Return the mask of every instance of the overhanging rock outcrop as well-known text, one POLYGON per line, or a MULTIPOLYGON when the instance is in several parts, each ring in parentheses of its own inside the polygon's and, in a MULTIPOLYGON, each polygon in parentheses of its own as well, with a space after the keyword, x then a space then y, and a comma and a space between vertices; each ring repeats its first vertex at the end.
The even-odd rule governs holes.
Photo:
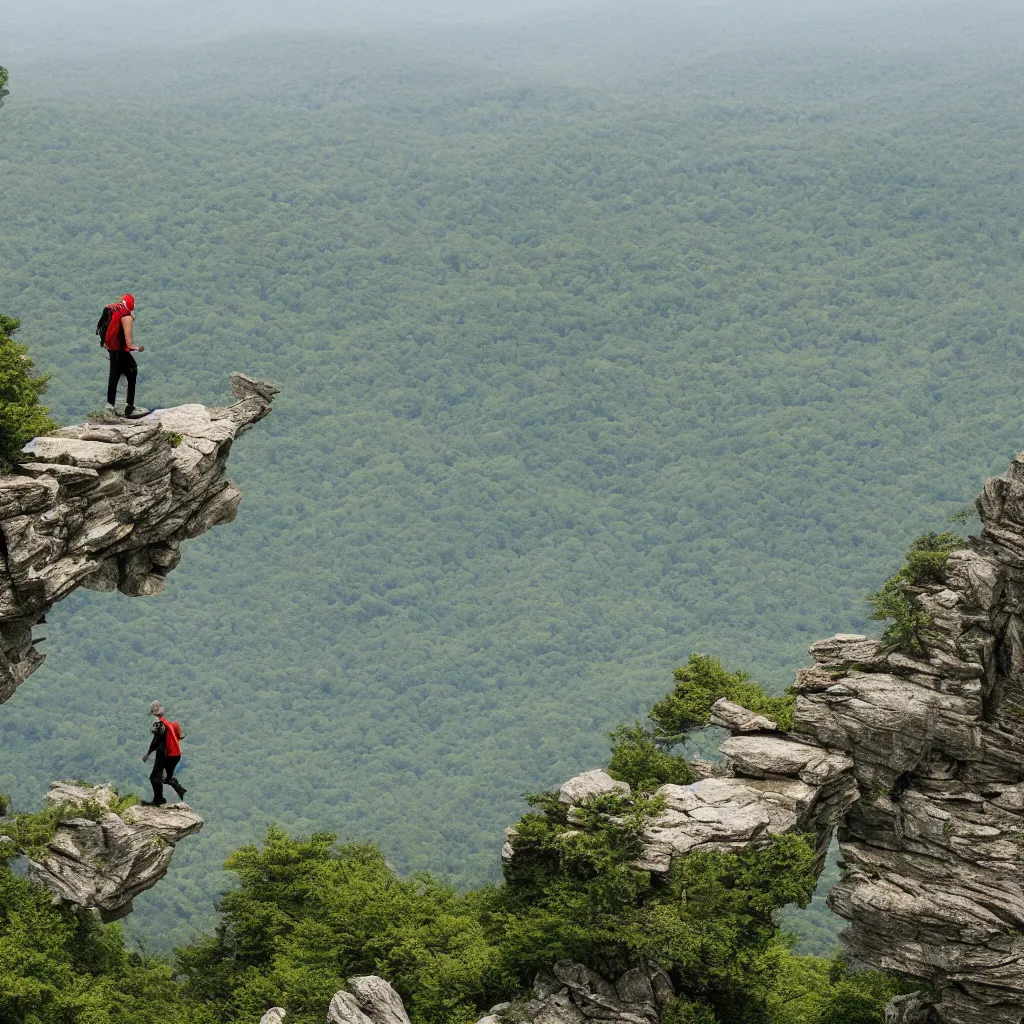
POLYGON ((184 803, 159 807, 133 805, 116 814, 117 795, 109 786, 94 787, 67 781, 54 783, 45 800, 50 805, 68 809, 42 854, 29 857, 28 870, 29 880, 51 892, 55 902, 98 911, 104 921, 115 921, 131 912, 133 898, 156 884, 166 874, 177 842, 199 831, 205 822, 184 803))
POLYGON ((0 478, 0 704, 44 661, 33 643, 32 631, 53 605, 79 587, 138 596, 160 593, 168 573, 178 564, 180 543, 234 518, 242 494, 223 474, 233 440, 270 412, 275 386, 235 373, 229 381, 236 403, 219 409, 193 405, 157 410, 137 421, 105 416, 34 439, 24 448, 25 459, 11 475, 0 478))

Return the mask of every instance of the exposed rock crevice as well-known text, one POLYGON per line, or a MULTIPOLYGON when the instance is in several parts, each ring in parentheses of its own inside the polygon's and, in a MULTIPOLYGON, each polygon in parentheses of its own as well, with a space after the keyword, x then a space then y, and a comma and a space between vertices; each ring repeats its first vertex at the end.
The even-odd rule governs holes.
POLYGON ((190 405, 156 411, 137 421, 105 416, 34 439, 25 448, 25 460, 0 481, 0 701, 4 703, 44 659, 33 642, 33 628, 43 621, 50 607, 79 587, 139 596, 159 594, 170 571, 179 563, 180 543, 234 518, 242 493, 223 475, 233 440, 270 412, 276 387, 235 373, 229 383, 237 402, 221 409, 190 405))

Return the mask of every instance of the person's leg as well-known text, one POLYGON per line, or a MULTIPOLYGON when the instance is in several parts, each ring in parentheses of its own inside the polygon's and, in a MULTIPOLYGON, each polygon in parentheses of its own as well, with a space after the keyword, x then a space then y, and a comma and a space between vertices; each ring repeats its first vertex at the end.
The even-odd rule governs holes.
POLYGON ((127 384, 126 409, 130 409, 134 408, 135 402, 135 395, 137 374, 138 370, 136 361, 130 353, 122 353, 122 371, 125 375, 127 384))
POLYGON ((118 357, 119 353, 112 351, 108 352, 109 360, 109 367, 107 391, 107 402, 112 406, 116 404, 117 388, 121 374, 120 362, 118 357))
POLYGON ((150 775, 150 779, 153 791, 153 805, 159 805, 166 802, 163 796, 163 786, 165 767, 164 759, 157 759, 156 763, 150 775))
POLYGON ((166 770, 164 782, 173 788, 180 800, 182 799, 186 791, 181 785, 179 781, 174 777, 174 773, 180 760, 180 756, 169 757, 165 760, 166 770))

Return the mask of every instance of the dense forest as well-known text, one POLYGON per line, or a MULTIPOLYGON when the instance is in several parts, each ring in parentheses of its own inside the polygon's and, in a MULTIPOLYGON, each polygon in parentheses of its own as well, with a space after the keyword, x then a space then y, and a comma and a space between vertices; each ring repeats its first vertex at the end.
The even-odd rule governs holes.
MULTIPOLYGON (((158 697, 187 727, 185 785, 207 828, 177 852, 169 878, 138 903, 127 932, 162 951, 212 929, 224 860, 275 822, 295 837, 328 831, 348 842, 376 842, 400 874, 429 869, 461 890, 497 878, 501 830, 524 811, 523 798, 603 761, 608 731, 641 715, 692 650, 712 653, 779 692, 817 636, 870 628, 867 600, 915 535, 940 528, 1021 445, 1020 365, 1023 354, 1020 17, 1009 10, 996 26, 953 8, 912 36, 860 23, 736 28, 669 23, 657 37, 576 21, 545 38, 466 30, 446 38, 259 39, 125 55, 119 62, 12 65, 14 87, 3 108, 0 162, 0 304, 50 383, 46 400, 55 419, 69 422, 102 405, 106 366, 91 330, 103 304, 129 289, 137 297, 141 403, 219 402, 232 369, 272 379, 283 389, 272 416, 233 450, 231 472, 247 495, 237 522, 189 545, 164 597, 148 601, 80 593, 54 610, 46 631, 49 660, 0 714, 0 791, 32 809, 52 778, 75 775, 144 791, 149 701, 158 697)), ((835 928, 821 915, 803 925, 811 949, 829 951, 835 928)))

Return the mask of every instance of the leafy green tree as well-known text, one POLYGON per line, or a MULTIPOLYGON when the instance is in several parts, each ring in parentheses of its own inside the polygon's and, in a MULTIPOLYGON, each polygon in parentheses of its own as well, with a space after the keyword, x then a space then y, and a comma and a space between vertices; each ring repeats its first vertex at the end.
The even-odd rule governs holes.
POLYGON ((0 66, 0 107, 2 107, 4 102, 4 98, 9 95, 9 91, 6 86, 8 82, 9 74, 6 68, 0 66))
POLYGON ((0 1019, 6 1024, 211 1024, 213 1020, 199 1007, 187 1010, 167 964, 128 950, 118 925, 103 927, 92 913, 54 907, 48 892, 15 875, 4 861, 0 866, 0 1019))
POLYGON ((894 995, 912 989, 908 985, 882 973, 869 971, 854 972, 840 957, 829 959, 790 956, 783 963, 776 990, 769 999, 769 1018, 772 1024, 880 1024, 884 1019, 884 1006, 894 995))
POLYGON ((0 472, 7 471, 20 454, 22 446, 34 437, 52 430, 56 426, 49 417, 47 409, 39 404, 39 399, 46 389, 49 377, 33 375, 33 364, 25 347, 13 341, 12 336, 19 326, 18 320, 0 314, 0 472))
POLYGON ((425 874, 404 881, 389 867, 380 851, 369 845, 349 844, 333 848, 334 835, 318 833, 303 841, 292 840, 278 827, 269 828, 262 850, 248 845, 231 857, 225 866, 239 875, 240 887, 226 894, 220 906, 221 922, 214 937, 178 951, 178 964, 189 1000, 214 1006, 220 1021, 252 1021, 274 1003, 285 1005, 298 1024, 321 1022, 325 1006, 349 975, 375 973, 388 977, 403 997, 414 1021, 443 1023, 477 1020, 476 1007, 499 995, 496 955, 470 902, 425 874))
POLYGON ((652 707, 649 717, 654 724, 656 735, 668 739, 677 738, 694 729, 708 725, 712 705, 722 697, 774 720, 784 729, 792 728, 796 701, 790 693, 780 697, 770 697, 744 672, 728 673, 717 659, 703 654, 691 654, 687 664, 675 670, 676 685, 673 691, 652 707))
POLYGON ((655 736, 638 723, 632 726, 621 726, 610 734, 613 741, 612 754, 607 771, 613 778, 627 782, 634 789, 654 789, 665 783, 686 784, 695 781, 697 776, 685 758, 671 754, 659 746, 655 736))

